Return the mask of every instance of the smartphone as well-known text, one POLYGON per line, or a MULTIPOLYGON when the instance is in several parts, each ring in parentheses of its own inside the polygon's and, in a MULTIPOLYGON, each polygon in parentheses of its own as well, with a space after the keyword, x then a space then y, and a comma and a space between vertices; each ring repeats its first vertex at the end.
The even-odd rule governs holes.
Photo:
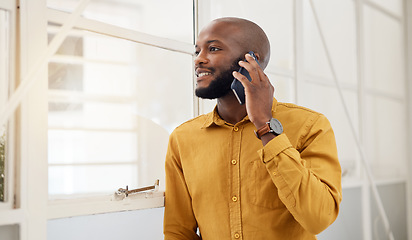
MULTIPOLYGON (((245 93, 244 88, 241 82, 235 78, 234 79, 231 85, 231 88, 239 102, 242 106, 245 102, 245 93)), ((245 68, 241 67, 239 67, 241 68, 237 71, 246 77, 250 81, 252 81, 251 77, 250 77, 249 73, 245 68)), ((255 60, 259 65, 260 67, 260 65, 253 51, 250 51, 249 53, 255 60)))

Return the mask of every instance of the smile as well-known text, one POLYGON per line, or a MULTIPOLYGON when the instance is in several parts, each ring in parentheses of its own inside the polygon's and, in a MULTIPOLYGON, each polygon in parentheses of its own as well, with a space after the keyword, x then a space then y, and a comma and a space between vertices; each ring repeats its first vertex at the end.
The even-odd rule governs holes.
POLYGON ((199 77, 201 77, 206 76, 212 74, 207 72, 201 72, 203 73, 199 73, 198 76, 199 77))

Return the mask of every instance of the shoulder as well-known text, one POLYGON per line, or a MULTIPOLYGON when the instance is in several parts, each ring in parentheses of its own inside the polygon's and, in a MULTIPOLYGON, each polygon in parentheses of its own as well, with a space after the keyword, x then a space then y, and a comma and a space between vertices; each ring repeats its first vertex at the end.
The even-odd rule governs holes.
POLYGON ((171 136, 177 137, 178 136, 189 132, 198 131, 204 126, 209 117, 209 114, 203 114, 189 120, 176 127, 171 134, 171 136))
POLYGON ((305 115, 310 116, 319 116, 324 115, 320 113, 311 109, 301 106, 292 103, 288 103, 278 102, 276 107, 276 111, 280 113, 286 112, 287 113, 292 113, 305 115))
POLYGON ((276 105, 276 110, 275 114, 280 115, 296 116, 300 118, 300 119, 311 118, 316 118, 325 117, 323 114, 308 108, 297 105, 292 103, 288 103, 278 102, 276 105))
POLYGON ((277 118, 283 123, 284 122, 289 125, 295 127, 293 128, 302 127, 309 128, 314 125, 321 125, 323 129, 325 127, 330 127, 330 123, 326 116, 323 114, 308 108, 291 103, 286 103, 278 102, 276 106, 276 111, 274 115, 277 118))

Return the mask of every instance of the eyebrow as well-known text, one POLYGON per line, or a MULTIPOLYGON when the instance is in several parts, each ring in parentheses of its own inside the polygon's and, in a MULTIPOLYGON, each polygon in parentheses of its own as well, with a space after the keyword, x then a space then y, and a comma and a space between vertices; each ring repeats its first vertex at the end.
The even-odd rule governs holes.
MULTIPOLYGON (((218 40, 210 40, 206 42, 206 44, 210 44, 211 43, 216 42, 220 43, 222 41, 218 40)), ((196 47, 198 47, 197 43, 195 46, 196 47)))

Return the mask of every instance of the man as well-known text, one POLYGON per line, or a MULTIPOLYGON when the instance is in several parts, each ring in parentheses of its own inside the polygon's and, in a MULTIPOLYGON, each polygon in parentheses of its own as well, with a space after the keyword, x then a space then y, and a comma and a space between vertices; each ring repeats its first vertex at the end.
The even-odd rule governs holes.
POLYGON ((196 45, 195 67, 197 78, 196 95, 202 98, 217 98, 217 106, 213 112, 193 119, 176 128, 170 137, 166 163, 166 185, 164 230, 165 240, 214 240, 237 239, 254 240, 275 239, 316 239, 316 235, 329 226, 337 217, 341 200, 341 169, 338 161, 334 135, 329 122, 322 114, 291 104, 277 102, 273 97, 274 88, 262 70, 267 66, 270 55, 269 41, 261 28, 248 20, 233 18, 222 18, 213 21, 200 32, 196 45), (233 78, 238 79, 245 87, 246 102, 241 106, 230 88, 233 78), (239 66, 244 67, 253 79, 250 83, 244 75, 237 72, 239 66), (254 52, 260 65, 248 54, 249 50, 254 52), (200 236, 196 233, 199 228, 200 236))

